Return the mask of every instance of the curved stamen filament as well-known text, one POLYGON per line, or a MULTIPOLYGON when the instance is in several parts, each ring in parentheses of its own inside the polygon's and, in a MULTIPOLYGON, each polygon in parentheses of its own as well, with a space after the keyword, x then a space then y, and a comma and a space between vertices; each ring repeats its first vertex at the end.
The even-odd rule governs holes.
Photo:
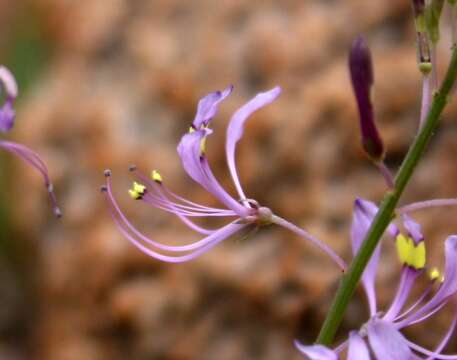
POLYGON ((237 214, 231 210, 215 208, 206 206, 193 202, 182 197, 176 194, 163 185, 163 183, 158 183, 149 179, 146 175, 135 169, 131 170, 134 172, 138 178, 157 194, 163 199, 166 199, 167 204, 172 204, 174 207, 189 210, 196 213, 199 212, 204 216, 208 213, 214 213, 223 214, 227 216, 236 216, 237 214), (169 199, 164 192, 165 192, 180 201, 189 204, 187 205, 179 204, 169 199))
POLYGON ((425 299, 432 289, 434 287, 430 284, 423 292, 417 300, 405 311, 401 314, 397 316, 394 320, 395 321, 397 321, 403 318, 404 318, 420 305, 425 299))
POLYGON ((391 321, 396 317, 403 307, 407 300, 410 293, 415 280, 420 273, 421 272, 416 270, 408 267, 409 266, 404 266, 402 272, 400 282, 395 297, 386 313, 382 319, 386 321, 391 321))
MULTIPOLYGON (((161 250, 173 252, 185 252, 197 249, 205 246, 211 243, 214 239, 215 231, 209 236, 201 240, 188 245, 174 246, 166 245, 155 241, 145 236, 134 227, 124 215, 119 206, 112 193, 111 182, 110 177, 107 177, 107 182, 106 191, 104 191, 106 198, 108 202, 111 214, 114 220, 123 233, 129 240, 135 244, 139 243, 140 240, 161 250), (133 235, 133 236, 129 234, 130 231, 133 235)), ((234 224, 235 222, 230 223, 234 224)))
POLYGON ((443 300, 443 301, 430 310, 429 312, 424 315, 421 314, 418 316, 414 314, 398 323, 398 327, 410 326, 423 321, 432 316, 440 310, 447 304, 447 300, 443 300))
POLYGON ((408 340, 406 340, 407 343, 410 348, 418 352, 428 356, 432 359, 443 360, 455 360, 457 359, 457 355, 448 355, 436 353, 428 350, 408 340))

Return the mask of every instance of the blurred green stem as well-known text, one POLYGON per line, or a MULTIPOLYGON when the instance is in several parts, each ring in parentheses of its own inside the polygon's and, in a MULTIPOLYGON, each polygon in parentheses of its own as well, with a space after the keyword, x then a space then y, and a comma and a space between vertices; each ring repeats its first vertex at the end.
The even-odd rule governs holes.
POLYGON ((342 278, 332 304, 316 342, 327 346, 331 344, 344 316, 345 311, 365 268, 385 230, 393 218, 396 206, 417 165, 437 127, 440 115, 445 107, 450 93, 457 77, 457 48, 454 47, 450 64, 440 89, 435 93, 425 121, 408 152, 396 176, 394 189, 387 191, 382 201, 378 212, 370 227, 357 255, 353 259, 348 271, 342 278))

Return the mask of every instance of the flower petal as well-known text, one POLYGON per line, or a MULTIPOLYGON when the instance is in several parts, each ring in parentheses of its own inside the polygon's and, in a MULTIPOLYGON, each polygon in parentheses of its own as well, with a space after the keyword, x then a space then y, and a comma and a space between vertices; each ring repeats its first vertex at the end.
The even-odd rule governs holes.
POLYGON ((222 101, 228 96, 229 96, 233 89, 233 86, 230 86, 225 89, 226 90, 213 92, 209 94, 204 97, 199 101, 198 106, 197 113, 194 119, 192 124, 193 128, 198 130, 202 128, 207 126, 214 116, 216 115, 218 104, 222 101))
POLYGON ((17 85, 14 77, 12 73, 4 66, 0 66, 0 81, 6 94, 5 95, 5 102, 1 108, 0 106, 0 131, 5 132, 9 131, 14 125, 15 113, 13 106, 13 103, 18 94, 17 85))
POLYGON ((244 125, 245 122, 252 113, 275 100, 279 95, 281 91, 281 87, 275 87, 269 91, 257 94, 255 97, 243 106, 233 115, 227 128, 226 143, 226 153, 228 166, 236 188, 240 197, 244 200, 246 197, 241 186, 236 169, 235 162, 235 155, 236 145, 243 135, 244 125))
POLYGON ((369 351, 367 346, 365 342, 359 334, 355 331, 351 331, 349 337, 349 342, 347 360, 370 360, 369 351))
POLYGON ((226 192, 214 176, 210 168, 206 157, 202 148, 206 137, 211 134, 211 130, 205 128, 201 130, 196 130, 186 134, 182 138, 177 150, 185 170, 192 179, 198 183, 209 192, 211 193, 230 209, 234 211, 241 217, 247 215, 248 209, 242 205, 226 192))
POLYGON ((60 209, 57 205, 56 197, 53 189, 53 185, 50 180, 48 170, 45 164, 41 159, 38 154, 29 148, 24 145, 18 143, 7 141, 0 141, 0 148, 14 154, 26 162, 39 171, 42 176, 44 180, 45 186, 49 196, 55 217, 61 217, 62 213, 60 209))
MULTIPOLYGON (((372 202, 358 198, 355 201, 351 229, 351 238, 353 255, 356 255, 377 212, 379 208, 372 202)), ((368 264, 367 265, 362 277, 362 281, 369 303, 370 313, 372 316, 377 313, 376 306, 375 277, 381 249, 381 243, 379 243, 374 252, 368 264)))
POLYGON ((301 353, 305 355, 311 360, 337 360, 338 358, 336 353, 330 349, 322 345, 311 345, 307 346, 302 344, 296 340, 294 343, 296 347, 301 353))
POLYGON ((201 130, 197 130, 190 133, 186 133, 181 139, 180 143, 178 145, 177 150, 181 160, 183 166, 188 175, 195 181, 201 185, 206 188, 204 184, 205 184, 205 178, 201 166, 201 144, 203 140, 206 136, 210 134, 210 130, 206 129, 201 130))
POLYGON ((374 319, 369 322, 367 326, 369 343, 373 352, 378 360, 382 360, 386 359, 393 360, 409 360, 413 354, 412 353, 405 338, 395 327, 392 323, 377 319, 374 319))

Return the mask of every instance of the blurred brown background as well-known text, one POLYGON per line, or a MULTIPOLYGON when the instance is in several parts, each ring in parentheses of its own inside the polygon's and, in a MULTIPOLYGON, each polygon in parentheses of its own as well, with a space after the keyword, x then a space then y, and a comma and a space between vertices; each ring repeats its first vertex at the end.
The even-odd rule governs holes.
MULTIPOLYGON (((346 68, 347 50, 356 34, 364 33, 372 47, 375 64, 375 94, 377 118, 388 149, 387 163, 394 169, 399 165, 417 129, 421 81, 415 63, 414 31, 409 1, 321 0, 256 1, 103 0, 80 1, 62 0, 0 0, 0 59, 16 73, 21 90, 16 127, 9 137, 35 148, 48 164, 64 214, 60 222, 53 218, 38 174, 7 154, 0 154, 1 165, 0 350, 0 359, 222 359, 301 359, 291 341, 313 342, 338 282, 339 272, 323 254, 287 231, 270 226, 247 239, 233 238, 191 263, 176 265, 159 263, 136 250, 118 232, 108 214, 99 191, 105 167, 113 169, 115 188, 123 207, 138 227, 160 241, 189 240, 193 234, 169 216, 130 200, 126 192, 130 179, 127 168, 133 162, 145 171, 158 168, 171 188, 184 196, 210 204, 218 204, 183 173, 175 148, 193 118, 199 97, 233 83, 235 92, 220 108, 207 149, 215 173, 225 186, 233 190, 224 159, 225 126, 232 112, 257 93, 279 85, 284 89, 278 101, 253 116, 238 149, 238 166, 246 194, 329 243, 346 259, 350 259, 349 228, 353 198, 360 196, 378 201, 385 189, 382 179, 360 150, 356 111, 346 68)), ((457 104, 453 101, 402 203, 437 197, 457 196, 456 125, 457 104)), ((430 264, 442 266, 442 244, 446 236, 457 231, 457 209, 448 208, 418 213, 429 245, 430 264)), ((400 268, 388 241, 379 276, 380 303, 387 306, 394 290, 400 268)), ((443 312, 427 324, 408 329, 407 334, 432 348, 447 327, 449 313, 443 312)), ((350 307, 341 334, 358 327, 367 319, 365 298, 360 290, 350 307)), ((447 33, 439 52, 444 66, 449 46, 447 33)), ((457 349, 455 339, 449 349, 457 349)))

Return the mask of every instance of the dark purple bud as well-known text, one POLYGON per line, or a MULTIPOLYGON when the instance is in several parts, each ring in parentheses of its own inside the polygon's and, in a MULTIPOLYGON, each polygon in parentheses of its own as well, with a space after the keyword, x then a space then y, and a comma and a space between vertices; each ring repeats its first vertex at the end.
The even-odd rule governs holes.
POLYGON ((360 125, 362 137, 362 144, 365 151, 369 157, 376 161, 382 160, 384 153, 384 149, 383 144, 375 123, 373 108, 371 101, 371 90, 374 80, 371 56, 370 51, 363 38, 359 36, 354 41, 351 48, 349 58, 349 65, 352 84, 357 102, 360 119, 360 125))
POLYGON ((424 14, 425 8, 425 0, 412 0, 412 4, 414 16, 416 19, 424 14))

